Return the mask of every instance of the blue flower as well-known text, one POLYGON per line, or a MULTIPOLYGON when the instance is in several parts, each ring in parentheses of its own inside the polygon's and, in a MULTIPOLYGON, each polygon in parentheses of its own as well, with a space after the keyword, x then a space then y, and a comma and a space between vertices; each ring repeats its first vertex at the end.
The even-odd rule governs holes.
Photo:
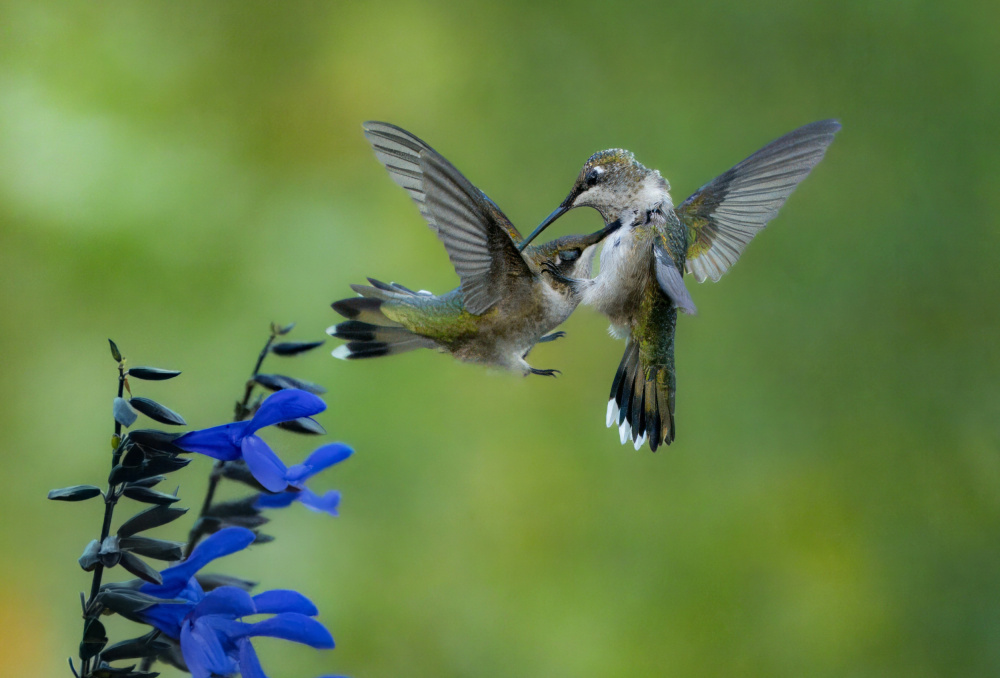
POLYGON ((317 613, 315 606, 295 591, 272 591, 267 604, 236 587, 221 587, 212 591, 188 613, 182 623, 179 641, 184 661, 194 678, 209 678, 214 675, 228 675, 238 671, 246 678, 266 678, 251 642, 251 637, 268 636, 289 640, 320 649, 334 648, 334 641, 328 630, 310 616, 317 613), (272 617, 256 623, 243 622, 240 618, 262 613, 276 613, 272 617))
POLYGON ((264 401, 250 420, 232 423, 187 433, 175 440, 174 444, 186 451, 200 453, 217 459, 229 461, 242 458, 253 475, 262 486, 273 493, 287 489, 286 475, 289 470, 256 432, 265 427, 317 414, 325 410, 326 406, 322 399, 305 391, 294 389, 285 389, 272 394, 264 401))
POLYGON ((162 585, 145 584, 139 590, 155 597, 183 601, 153 605, 140 613, 140 618, 161 631, 166 636, 179 642, 184 661, 194 678, 207 678, 239 672, 246 678, 266 678, 251 642, 251 637, 268 636, 290 640, 318 648, 333 648, 335 643, 328 630, 312 617, 318 613, 316 606, 299 592, 288 590, 269 591, 253 596, 238 587, 222 586, 206 594, 195 578, 197 571, 213 560, 246 548, 254 539, 253 532, 244 528, 230 527, 213 534, 197 547, 188 559, 162 571, 162 585), (256 622, 244 622, 243 617, 269 613, 275 616, 256 622))
POLYGON ((302 463, 288 468, 285 474, 285 480, 291 489, 275 494, 261 494, 255 503, 255 508, 261 509, 284 508, 296 500, 311 510, 336 516, 341 494, 333 489, 320 496, 305 487, 305 481, 327 468, 349 458, 353 453, 353 449, 342 443, 333 443, 318 448, 302 463))

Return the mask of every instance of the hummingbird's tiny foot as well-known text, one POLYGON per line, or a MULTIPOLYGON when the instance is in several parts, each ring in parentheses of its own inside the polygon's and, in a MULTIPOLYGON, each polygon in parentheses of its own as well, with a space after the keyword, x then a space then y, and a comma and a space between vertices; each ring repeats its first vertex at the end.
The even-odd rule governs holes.
POLYGON ((532 374, 543 376, 549 376, 554 377, 562 373, 560 370, 554 369, 544 369, 530 368, 531 375, 532 374))
POLYGON ((542 271, 549 274, 554 280, 568 286, 575 292, 580 281, 576 279, 567 277, 563 275, 552 261, 548 260, 541 263, 542 271))
POLYGON ((546 335, 540 338, 537 343, 541 343, 550 342, 562 338, 566 336, 566 332, 562 331, 559 331, 546 335))

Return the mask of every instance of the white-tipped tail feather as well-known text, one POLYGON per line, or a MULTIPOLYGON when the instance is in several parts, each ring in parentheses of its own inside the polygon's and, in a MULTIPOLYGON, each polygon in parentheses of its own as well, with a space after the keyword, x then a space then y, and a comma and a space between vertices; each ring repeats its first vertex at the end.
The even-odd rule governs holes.
POLYGON ((639 344, 630 336, 612 386, 606 416, 606 426, 618 425, 621 444, 632 441, 637 450, 647 443, 654 452, 662 444, 670 444, 674 438, 673 418, 672 379, 669 372, 658 366, 644 366, 639 344))
POLYGON ((619 427, 620 443, 624 445, 631 437, 631 427, 627 421, 622 423, 619 427))
POLYGON ((420 348, 431 348, 435 346, 434 341, 413 332, 385 315, 382 308, 387 299, 418 294, 396 284, 389 285, 369 278, 373 286, 351 285, 361 296, 334 302, 333 309, 348 319, 326 330, 329 334, 346 342, 332 352, 333 357, 346 360, 366 359, 396 354, 420 348))

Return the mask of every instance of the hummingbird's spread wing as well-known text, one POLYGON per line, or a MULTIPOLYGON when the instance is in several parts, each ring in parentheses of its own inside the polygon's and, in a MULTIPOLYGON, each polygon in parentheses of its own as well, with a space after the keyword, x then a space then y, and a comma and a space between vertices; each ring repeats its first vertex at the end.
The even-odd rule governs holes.
POLYGON ((752 238, 774 217, 789 195, 823 157, 840 125, 836 120, 824 120, 805 125, 772 142, 701 188, 675 209, 676 213, 688 229, 687 269, 700 283, 710 278, 715 282, 734 264, 752 238))
POLYGON ((509 234, 510 223, 500 210, 447 161, 438 154, 424 152, 419 156, 426 198, 424 205, 437 227, 438 233, 461 280, 461 288, 466 309, 477 316, 485 312, 503 297, 521 292, 531 284, 531 271, 509 234))
MULTIPOLYGON (((421 154, 435 155, 443 160, 443 157, 421 139, 409 132, 389 123, 373 121, 363 123, 364 135, 371 145, 376 156, 396 183, 407 191, 431 229, 437 232, 438 227, 426 206, 426 195, 423 172, 420 161, 421 154)), ((517 243, 521 241, 522 236, 484 193, 478 192, 499 215, 510 237, 517 243)))
POLYGON ((394 125, 375 121, 368 121, 363 124, 364 135, 371 145, 377 158, 387 170, 391 178, 399 185, 407 191, 432 229, 437 230, 425 206, 425 194, 423 186, 423 177, 420 167, 420 152, 436 153, 431 147, 414 135, 394 125))

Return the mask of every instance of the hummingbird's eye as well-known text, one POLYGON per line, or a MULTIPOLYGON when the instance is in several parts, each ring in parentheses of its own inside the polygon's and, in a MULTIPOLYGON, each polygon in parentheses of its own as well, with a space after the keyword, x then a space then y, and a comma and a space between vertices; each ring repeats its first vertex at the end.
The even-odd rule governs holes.
POLYGON ((560 257, 561 261, 566 262, 574 261, 578 259, 581 255, 581 250, 576 248, 572 249, 566 250, 560 253, 560 257))
POLYGON ((591 187, 597 184, 604 172, 604 169, 601 167, 595 167, 589 170, 585 176, 585 182, 587 186, 591 187))

